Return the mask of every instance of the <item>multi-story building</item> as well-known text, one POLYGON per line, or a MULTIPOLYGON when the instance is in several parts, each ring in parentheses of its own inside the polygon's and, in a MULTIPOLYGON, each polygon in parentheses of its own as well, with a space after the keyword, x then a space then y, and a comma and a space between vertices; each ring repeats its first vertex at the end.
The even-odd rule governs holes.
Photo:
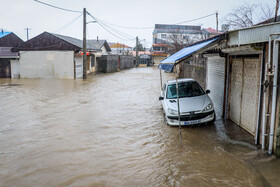
POLYGON ((179 50, 189 44, 194 43, 202 39, 203 39, 202 30, 201 31, 201 26, 179 25, 156 24, 155 24, 155 28, 153 32, 153 46, 152 51, 153 61, 156 65, 157 64, 162 60, 168 56, 168 55, 178 51, 179 50))
POLYGON ((159 24, 155 24, 155 28, 153 32, 153 43, 173 43, 176 39, 181 41, 186 44, 192 43, 201 39, 202 37, 202 33, 201 26, 180 25, 173 25, 159 24))

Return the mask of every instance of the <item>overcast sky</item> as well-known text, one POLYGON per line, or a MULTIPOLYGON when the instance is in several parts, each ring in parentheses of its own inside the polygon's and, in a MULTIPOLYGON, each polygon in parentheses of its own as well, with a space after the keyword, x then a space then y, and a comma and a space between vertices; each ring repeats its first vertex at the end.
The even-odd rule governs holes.
MULTIPOLYGON (((67 9, 82 11, 85 7, 88 12, 97 18, 105 22, 103 26, 109 26, 109 32, 105 30, 97 23, 91 23, 87 24, 87 37, 90 39, 96 39, 97 35, 101 39, 105 39, 109 42, 119 42, 127 44, 131 46, 135 46, 135 37, 138 36, 141 41, 146 47, 150 47, 152 42, 152 36, 153 28, 147 28, 145 27, 152 27, 156 24, 173 24, 198 18, 214 13, 218 11, 220 20, 231 10, 245 3, 245 2, 259 4, 263 3, 267 4, 271 7, 275 7, 276 0, 39 0, 46 3, 67 9), (130 27, 124 28, 118 26, 130 27), (138 29, 144 27, 147 29, 138 29), (121 35, 119 31, 123 32, 121 35)), ((26 41, 26 32, 25 28, 32 28, 29 32, 29 38, 35 37, 45 31, 69 36, 82 39, 82 18, 81 13, 76 13, 64 11, 46 6, 33 0, 1 0, 0 10, 1 14, 0 19, 0 28, 13 32, 26 41)), ((216 19, 214 14, 212 16, 199 20, 187 23, 187 25, 200 25, 204 28, 212 27, 216 28, 216 19)), ((88 16, 87 21, 94 20, 88 16)), ((223 24, 219 21, 219 25, 223 24)))

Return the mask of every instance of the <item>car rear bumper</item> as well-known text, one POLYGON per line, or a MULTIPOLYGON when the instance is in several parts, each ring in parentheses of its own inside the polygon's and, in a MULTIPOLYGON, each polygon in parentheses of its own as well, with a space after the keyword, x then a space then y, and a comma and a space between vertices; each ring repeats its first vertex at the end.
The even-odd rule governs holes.
MULTIPOLYGON (((187 116, 182 115, 180 119, 180 123, 182 126, 193 125, 204 123, 210 122, 214 120, 215 118, 215 112, 213 111, 210 112, 202 114, 197 114, 190 116, 189 115, 187 116)), ((167 123, 171 126, 178 126, 179 124, 178 116, 167 116, 167 123)))

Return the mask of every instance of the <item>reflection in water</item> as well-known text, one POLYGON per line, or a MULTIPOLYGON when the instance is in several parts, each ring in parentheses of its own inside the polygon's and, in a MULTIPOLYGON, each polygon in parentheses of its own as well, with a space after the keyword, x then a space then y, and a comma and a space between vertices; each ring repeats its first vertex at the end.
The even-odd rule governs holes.
MULTIPOLYGON (((128 70, 112 74, 96 75, 85 81, 79 80, 16 80, 0 79, 0 123, 0 186, 97 186, 215 186, 263 186, 267 185, 260 174, 248 164, 237 157, 237 155, 255 150, 245 145, 233 144, 228 151, 227 146, 230 142, 224 143, 221 132, 224 131, 216 125, 186 128, 182 128, 182 148, 179 143, 178 129, 167 126, 164 122, 161 106, 158 100, 160 83, 158 68, 141 68, 128 70)), ((171 75, 165 74, 165 80, 172 79, 171 75)))

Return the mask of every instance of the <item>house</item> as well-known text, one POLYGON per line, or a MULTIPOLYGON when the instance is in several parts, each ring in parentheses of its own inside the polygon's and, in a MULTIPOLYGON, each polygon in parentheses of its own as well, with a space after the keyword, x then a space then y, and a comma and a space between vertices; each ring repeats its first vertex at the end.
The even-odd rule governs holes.
POLYGON ((218 31, 217 30, 210 27, 208 28, 203 28, 202 31, 203 38, 206 39, 216 36, 220 34, 222 34, 222 32, 218 31))
MULTIPOLYGON (((83 73, 82 51, 83 45, 82 40, 66 36, 45 32, 27 41, 22 45, 18 48, 14 49, 19 52, 20 59, 12 61, 12 78, 20 77, 21 78, 81 78, 83 73)), ((105 40, 87 40, 87 73, 91 73, 95 71, 96 57, 107 54, 111 51, 109 46, 105 40)))
POLYGON ((160 61, 164 59, 170 54, 171 54, 175 51, 178 51, 178 46, 182 48, 184 46, 189 44, 194 43, 202 39, 202 35, 201 26, 181 25, 156 24, 155 23, 155 28, 153 32, 153 43, 151 51, 152 51, 152 60, 154 64, 159 64, 160 61))
POLYGON ((173 43, 175 38, 176 39, 180 40, 183 42, 187 44, 192 43, 196 42, 194 41, 198 41, 202 38, 201 27, 202 26, 182 25, 177 25, 159 24, 155 24, 155 28, 153 32, 153 44, 162 43, 173 43))
POLYGON ((3 29, 0 33, 0 78, 11 78, 11 60, 18 59, 19 57, 18 52, 13 52, 11 49, 14 47, 19 47, 24 42, 19 37, 12 32, 3 31, 3 29))
POLYGON ((168 56, 168 44, 164 43, 154 43, 152 46, 151 52, 152 58, 152 62, 157 65, 168 56))
POLYGON ((131 55, 131 54, 133 50, 133 48, 127 45, 119 43, 109 43, 110 49, 111 47, 111 52, 112 54, 123 55, 131 55))
POLYGON ((177 70, 181 70, 181 76, 186 77, 194 77, 198 70, 193 70, 194 74, 188 72, 191 66, 194 69, 199 65, 193 59, 200 56, 200 63, 204 63, 205 70, 202 73, 206 87, 205 88, 211 90, 210 96, 213 102, 217 119, 229 119, 248 132, 248 136, 254 137, 255 143, 261 145, 263 149, 267 149, 269 154, 273 153, 279 157, 280 155, 280 106, 280 94, 278 90, 279 78, 278 73, 279 65, 279 39, 277 39, 280 35, 280 22, 266 22, 263 24, 259 24, 252 27, 230 31, 206 40, 204 40, 189 46, 161 62, 160 68, 174 68, 167 63, 180 64, 177 70))

